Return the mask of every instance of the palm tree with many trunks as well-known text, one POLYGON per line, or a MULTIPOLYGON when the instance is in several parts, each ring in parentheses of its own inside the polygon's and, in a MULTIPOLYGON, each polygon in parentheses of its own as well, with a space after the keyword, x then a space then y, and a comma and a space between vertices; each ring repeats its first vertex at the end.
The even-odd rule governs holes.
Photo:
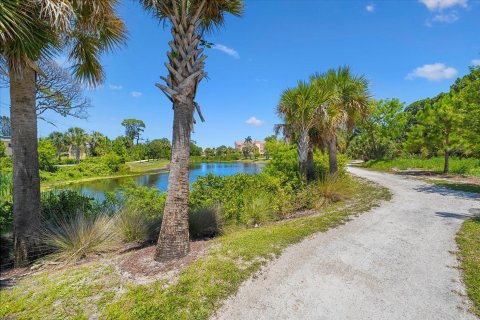
POLYGON ((168 70, 168 77, 160 77, 166 84, 156 84, 173 104, 174 115, 173 126, 172 153, 170 166, 169 187, 155 258, 158 261, 167 261, 185 256, 189 251, 188 212, 189 172, 189 154, 191 135, 194 123, 194 112, 197 111, 199 118, 203 121, 199 106, 195 101, 198 86, 201 80, 207 76, 204 70, 206 55, 203 54, 204 46, 211 47, 209 43, 205 41, 205 33, 211 31, 224 24, 226 14, 241 16, 243 8, 243 0, 140 0, 145 9, 151 13, 162 22, 167 23, 171 26, 172 39, 169 43, 170 49, 167 53, 168 61, 165 65, 168 70))
POLYGON ((85 148, 88 140, 88 136, 85 131, 81 128, 77 127, 76 127, 68 129, 66 135, 66 139, 70 147, 74 150, 75 154, 76 164, 80 163, 80 160, 81 150, 85 148))
POLYGON ((56 54, 62 52, 66 53, 73 65, 72 69, 76 78, 94 86, 102 81, 104 77, 103 69, 99 60, 101 54, 114 48, 125 41, 125 28, 123 23, 116 15, 115 10, 118 0, 93 0, 89 1, 73 0, 23 0, 2 0, 0 7, 0 56, 9 70, 2 70, 10 76, 11 117, 13 150, 14 220, 14 240, 15 266, 26 265, 34 256, 36 229, 40 221, 40 181, 39 177, 36 103, 36 76, 45 76, 37 64, 39 60, 52 58, 56 54))

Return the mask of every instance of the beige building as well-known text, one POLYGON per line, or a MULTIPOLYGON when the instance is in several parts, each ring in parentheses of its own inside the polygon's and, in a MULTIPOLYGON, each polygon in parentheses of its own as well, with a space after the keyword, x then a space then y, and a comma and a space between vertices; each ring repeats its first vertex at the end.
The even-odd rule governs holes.
MULTIPOLYGON (((256 146, 259 151, 259 153, 263 155, 265 152, 265 141, 257 140, 251 142, 256 146)), ((243 141, 235 141, 235 149, 241 152, 242 152, 243 147, 245 146, 245 142, 243 141)))
POLYGON ((5 151, 6 155, 11 156, 12 156, 13 153, 12 148, 11 138, 9 137, 0 136, 0 142, 4 144, 5 148, 5 151))

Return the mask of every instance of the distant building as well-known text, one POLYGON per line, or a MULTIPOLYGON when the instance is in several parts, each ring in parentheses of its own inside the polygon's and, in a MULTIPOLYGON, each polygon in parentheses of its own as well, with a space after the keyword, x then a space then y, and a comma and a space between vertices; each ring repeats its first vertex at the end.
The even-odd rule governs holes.
POLYGON ((11 138, 9 137, 4 136, 0 136, 0 142, 4 144, 5 148, 5 151, 6 155, 11 156, 12 156, 13 153, 12 148, 11 138))
MULTIPOLYGON (((255 145, 259 151, 259 153, 263 155, 265 152, 265 141, 257 140, 251 142, 255 145)), ((235 149, 241 152, 242 152, 243 147, 245 146, 245 142, 243 141, 235 141, 235 149)))

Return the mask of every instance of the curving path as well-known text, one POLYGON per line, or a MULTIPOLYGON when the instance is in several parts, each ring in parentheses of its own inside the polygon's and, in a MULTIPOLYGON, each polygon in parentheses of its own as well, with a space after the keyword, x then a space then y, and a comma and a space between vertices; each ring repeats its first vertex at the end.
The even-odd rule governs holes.
POLYGON ((393 192, 393 199, 341 227, 314 236, 285 250, 281 257, 273 262, 257 277, 243 284, 236 295, 228 300, 214 318, 219 319, 380 319, 437 319, 441 320, 478 319, 467 311, 469 304, 461 279, 456 258, 452 252, 456 251, 455 236, 462 222, 471 215, 469 209, 480 208, 480 199, 477 195, 442 189, 420 181, 389 174, 364 170, 351 167, 350 172, 388 187, 393 192))

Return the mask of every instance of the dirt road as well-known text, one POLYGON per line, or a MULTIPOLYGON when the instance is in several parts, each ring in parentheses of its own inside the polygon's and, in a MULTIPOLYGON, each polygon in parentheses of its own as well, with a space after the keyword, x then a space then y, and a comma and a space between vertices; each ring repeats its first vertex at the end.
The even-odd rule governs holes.
POLYGON ((376 319, 437 319, 441 320, 478 319, 467 311, 470 303, 466 297, 456 258, 452 252, 456 251, 455 236, 462 222, 471 215, 468 210, 480 207, 480 196, 443 189, 423 182, 394 175, 353 168, 349 168, 350 172, 388 187, 393 193, 392 200, 342 226, 317 235, 285 250, 281 257, 272 263, 257 277, 244 283, 236 295, 225 302, 224 306, 217 314, 215 319, 376 319))

